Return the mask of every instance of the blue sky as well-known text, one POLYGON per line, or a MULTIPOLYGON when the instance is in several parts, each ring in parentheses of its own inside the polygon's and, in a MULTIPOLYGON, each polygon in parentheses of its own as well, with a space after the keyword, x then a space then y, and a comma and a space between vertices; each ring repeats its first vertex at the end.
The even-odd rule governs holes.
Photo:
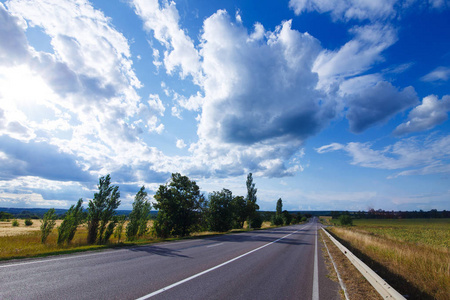
POLYGON ((150 0, 118 1, 10 0, 0 2, 0 207, 50 207, 67 208, 81 197, 86 200, 93 197, 99 177, 110 173, 121 192, 121 209, 130 209, 134 195, 144 184, 151 195, 175 171, 194 179, 205 193, 228 188, 236 195, 245 195, 245 175, 252 171, 258 192, 258 202, 262 210, 273 210, 280 196, 287 210, 366 210, 371 208, 389 210, 450 209, 450 127, 448 119, 450 108, 450 0, 415 1, 379 0, 199 1, 181 0, 173 2, 150 0))

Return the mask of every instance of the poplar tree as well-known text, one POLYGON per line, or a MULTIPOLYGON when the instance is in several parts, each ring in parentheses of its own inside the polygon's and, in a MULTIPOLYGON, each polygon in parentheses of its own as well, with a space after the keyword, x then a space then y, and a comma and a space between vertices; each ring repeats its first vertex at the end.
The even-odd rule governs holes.
POLYGON ((82 213, 83 209, 82 205, 83 201, 80 197, 76 205, 72 205, 67 212, 63 221, 58 229, 58 239, 56 243, 61 244, 65 242, 68 244, 72 241, 76 232, 78 225, 82 223, 82 213))
POLYGON ((247 195, 246 200, 247 212, 247 216, 249 227, 250 228, 251 228, 252 220, 257 217, 256 210, 260 210, 258 204, 256 204, 257 198, 256 194, 257 190, 253 181, 252 173, 248 173, 246 184, 247 188, 247 195))
POLYGON ((113 232, 116 222, 113 218, 115 214, 115 211, 120 204, 120 193, 118 190, 119 187, 114 185, 110 185, 111 178, 109 174, 105 177, 101 177, 99 180, 98 189, 98 193, 95 193, 93 199, 89 201, 88 208, 88 232, 87 241, 89 244, 100 243, 106 243, 109 239, 113 232))
POLYGON ((41 221, 41 228, 40 226, 41 234, 41 243, 45 243, 48 236, 52 231, 56 223, 55 221, 57 217, 55 213, 55 209, 51 207, 44 215, 42 220, 41 221))
POLYGON ((147 193, 143 185, 136 195, 134 201, 132 205, 133 206, 132 211, 129 215, 129 222, 126 228, 126 235, 128 240, 133 240, 137 237, 144 235, 147 231, 147 224, 150 217, 150 213, 151 205, 147 198, 147 193))

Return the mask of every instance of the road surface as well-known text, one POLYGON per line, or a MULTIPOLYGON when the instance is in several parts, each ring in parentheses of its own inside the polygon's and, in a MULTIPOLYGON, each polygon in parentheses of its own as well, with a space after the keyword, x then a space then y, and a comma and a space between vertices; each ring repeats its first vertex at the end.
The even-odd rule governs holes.
POLYGON ((317 237, 319 226, 316 219, 312 219, 308 224, 219 236, 209 238, 162 243, 130 248, 112 249, 104 251, 37 259, 9 261, 0 263, 0 299, 192 299, 339 299, 338 284, 328 279, 326 270, 323 260, 320 241, 317 237))

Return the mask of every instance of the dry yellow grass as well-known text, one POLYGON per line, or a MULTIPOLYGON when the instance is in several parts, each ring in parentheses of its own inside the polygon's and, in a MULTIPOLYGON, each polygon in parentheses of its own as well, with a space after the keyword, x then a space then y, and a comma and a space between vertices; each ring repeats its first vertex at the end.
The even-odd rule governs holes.
MULTIPOLYGON (((0 221, 0 237, 5 236, 10 236, 27 234, 40 231, 41 222, 38 220, 33 219, 32 222, 34 223, 30 226, 25 226, 25 220, 18 219, 19 225, 18 227, 13 227, 12 225, 12 221, 14 220, 6 221, 0 221)), ((61 224, 62 220, 56 220, 56 226, 59 226, 61 224)))
MULTIPOLYGON (((435 299, 449 299, 450 291, 450 252, 448 247, 439 247, 391 239, 353 228, 334 227, 330 230, 340 238, 346 241, 353 247, 357 249, 366 255, 371 259, 387 268, 392 273, 401 276, 420 291, 427 294, 435 299)), ((417 298, 416 295, 410 295, 411 298, 417 298)))

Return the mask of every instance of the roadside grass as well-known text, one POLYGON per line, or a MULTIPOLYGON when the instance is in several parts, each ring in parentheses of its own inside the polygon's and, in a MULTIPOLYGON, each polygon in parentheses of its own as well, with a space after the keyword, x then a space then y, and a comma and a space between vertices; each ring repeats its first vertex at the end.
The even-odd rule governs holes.
MULTIPOLYGON (((335 262, 337 269, 346 289, 349 299, 354 299, 377 300, 383 299, 379 294, 348 259, 337 247, 322 230, 319 230, 320 236, 323 244, 327 246, 331 257, 328 254, 328 252, 324 246, 322 249, 322 254, 331 279, 338 282, 338 279, 334 268, 332 264, 331 259, 335 262)), ((341 288, 340 293, 341 299, 345 300, 344 292, 341 288)))
POLYGON ((449 299, 450 291, 450 219, 417 219, 395 220, 354 220, 354 226, 346 227, 332 227, 328 229, 357 255, 383 277, 401 293, 407 295, 409 299, 449 299))
MULTIPOLYGON (((51 234, 49 235, 45 244, 41 244, 40 220, 35 220, 32 226, 24 227, 24 220, 18 220, 21 222, 19 227, 12 227, 11 222, 0 222, 0 261, 19 258, 24 258, 53 255, 100 249, 116 247, 123 247, 148 244, 164 241, 170 241, 189 238, 201 238, 218 235, 226 233, 214 232, 204 231, 206 232, 196 232, 187 237, 173 237, 165 239, 157 238, 149 233, 133 241, 126 241, 125 233, 127 222, 124 224, 121 239, 111 236, 109 243, 105 245, 91 245, 87 244, 87 224, 83 224, 79 226, 71 243, 67 244, 57 245, 57 238, 58 234, 57 227, 63 222, 59 219, 51 234)), ((244 228, 231 231, 227 233, 245 232, 250 230, 244 228)), ((261 229, 270 228, 270 222, 264 222, 261 229)), ((148 224, 150 228, 153 224, 152 220, 148 224)))

